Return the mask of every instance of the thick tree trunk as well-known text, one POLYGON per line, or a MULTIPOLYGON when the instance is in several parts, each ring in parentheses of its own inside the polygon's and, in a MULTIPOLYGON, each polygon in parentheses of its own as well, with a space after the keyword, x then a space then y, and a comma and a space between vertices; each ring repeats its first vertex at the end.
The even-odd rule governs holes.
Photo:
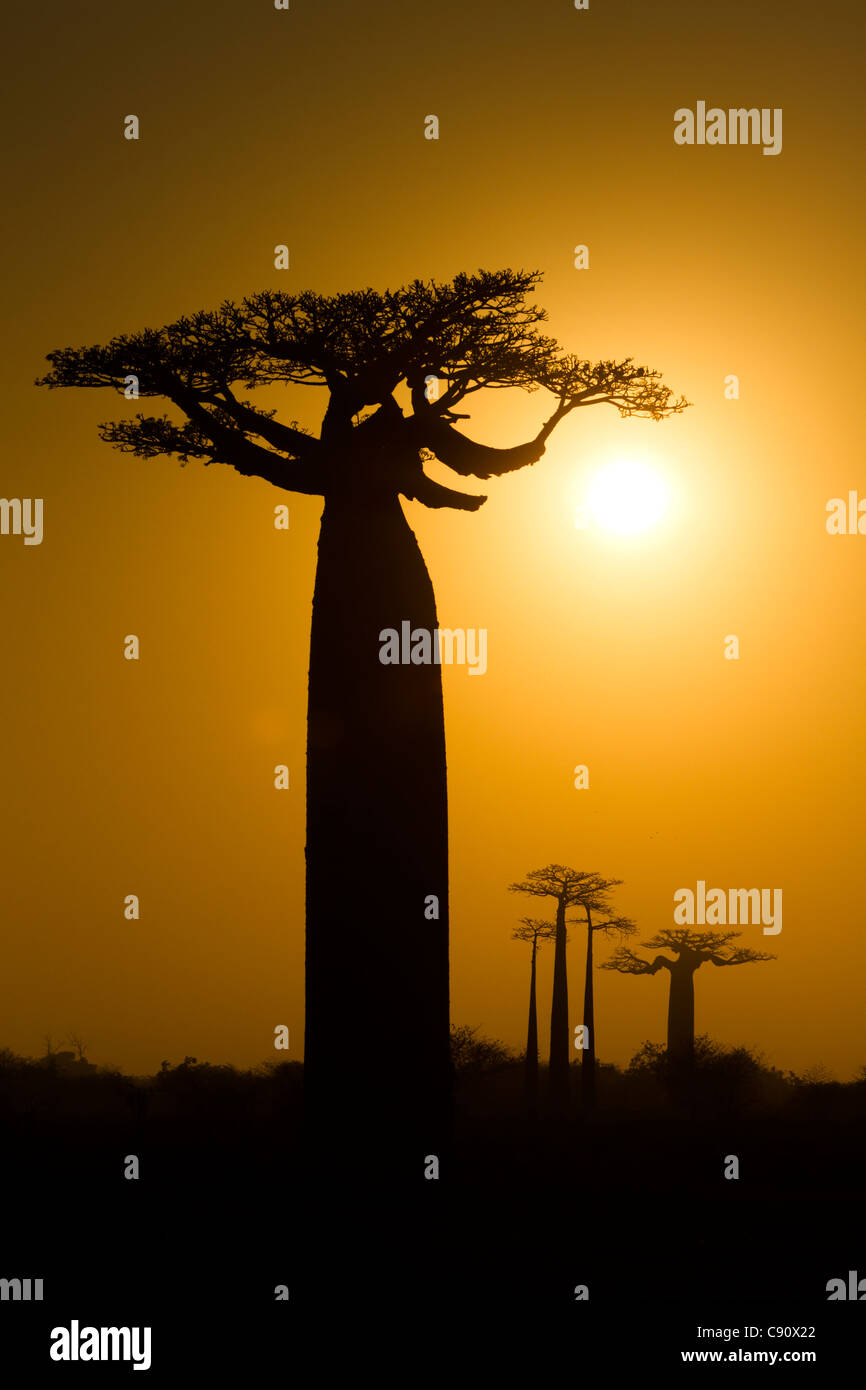
POLYGON ((667 1048, 669 1056, 684 1060, 692 1059, 694 1050, 694 982, 695 964, 678 960, 670 963, 670 985, 667 1048))
POLYGON ((563 1107, 567 1104, 569 1087, 569 1055, 568 1000, 566 947, 567 935, 564 900, 557 900, 554 966, 550 1034, 550 1054, 549 1069, 551 1097, 555 1107, 563 1107))
POLYGON ((581 1090, 583 1105, 586 1110, 591 1110, 595 1105, 596 1088, 594 1008, 593 975, 593 931, 591 913, 587 908, 587 940, 583 1022, 588 1031, 588 1041, 582 1053, 581 1062, 581 1090))
POLYGON ((529 1010, 525 1075, 527 1106, 531 1116, 537 1114, 538 1082, 538 1041, 537 1018, 536 973, 537 941, 533 941, 532 946, 529 1010))
POLYGON ((432 632, 437 626, 434 593, 421 553, 396 496, 366 500, 328 498, 321 525, 311 633, 307 769, 305 1114, 320 1143, 337 1143, 349 1168, 356 1157, 377 1150, 377 1171, 395 1173, 412 1164, 411 1177, 422 1177, 424 1156, 441 1152, 448 1130, 451 1090, 449 1021, 447 815, 444 725, 440 666, 381 664, 379 631, 405 622, 432 632))

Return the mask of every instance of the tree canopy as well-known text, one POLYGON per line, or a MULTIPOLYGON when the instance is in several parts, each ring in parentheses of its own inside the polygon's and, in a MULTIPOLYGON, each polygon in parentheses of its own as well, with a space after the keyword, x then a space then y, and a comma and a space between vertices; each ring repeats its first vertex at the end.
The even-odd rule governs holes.
POLYGON ((554 939, 556 932, 556 923, 543 919, 527 917, 520 919, 520 924, 512 931, 512 939, 523 941, 536 946, 541 942, 554 939))
POLYGON ((509 891, 524 893, 532 896, 553 897, 568 907, 584 903, 589 899, 591 909, 600 901, 599 895, 604 892, 605 882, 596 872, 577 871, 563 865, 553 863, 542 868, 530 871, 524 881, 509 884, 509 891))
POLYGON ((590 363, 562 350, 556 341, 539 330, 547 311, 528 300, 543 278, 539 272, 506 270, 458 274, 450 283, 417 280, 397 290, 324 294, 267 290, 177 319, 163 327, 115 337, 106 345, 61 348, 48 354, 50 369, 36 384, 50 387, 102 387, 170 401, 186 419, 144 414, 99 425, 100 437, 122 451, 148 458, 164 454, 226 464, 288 490, 324 497, 341 484, 347 463, 367 470, 370 483, 429 505, 475 510, 485 500, 436 484, 423 473, 422 461, 436 457, 460 476, 495 477, 537 461, 554 426, 574 409, 606 402, 623 414, 659 419, 684 410, 689 403, 662 383, 661 374, 628 359, 590 363), (454 409, 478 390, 512 388, 533 391, 542 388, 555 400, 554 408, 533 439, 512 448, 492 448, 468 439, 455 425, 467 417, 454 409), (278 421, 275 410, 258 408, 242 393, 282 384, 325 387, 329 397, 318 438, 294 421, 278 421), (370 463, 385 445, 393 464, 382 476, 370 463), (393 396, 400 386, 408 389, 412 409, 405 417, 393 396))
POLYGON ((600 968, 635 974, 653 974, 664 967, 669 969, 679 960, 690 959, 696 966, 708 961, 719 967, 775 959, 773 955, 741 947, 732 947, 732 941, 741 936, 742 932, 698 932, 684 929, 663 929, 648 941, 641 943, 646 950, 665 949, 674 952, 676 961, 660 954, 650 961, 624 946, 618 947, 610 959, 602 964, 600 968))

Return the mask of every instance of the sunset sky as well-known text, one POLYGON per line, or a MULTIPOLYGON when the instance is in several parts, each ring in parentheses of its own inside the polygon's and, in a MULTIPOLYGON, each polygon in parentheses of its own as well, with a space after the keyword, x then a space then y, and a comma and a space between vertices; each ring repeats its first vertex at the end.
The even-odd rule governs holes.
MULTIPOLYGON (((443 626, 488 630, 487 674, 444 669, 450 795, 452 1018, 521 1048, 525 1040, 530 948, 509 939, 518 919, 540 909, 506 887, 551 860, 625 880, 615 899, 646 939, 673 923, 674 890, 694 886, 782 888, 785 926, 775 937, 747 925, 740 944, 776 953, 776 962, 697 974, 696 1031, 758 1048, 772 1064, 801 1071, 820 1063, 844 1080, 865 1065, 862 846, 866 791, 866 536, 828 536, 825 503, 866 485, 862 456, 862 15, 795 2, 733 3, 697 14, 693 5, 537 0, 436 4, 208 3, 155 0, 146 8, 53 4, 8 18, 3 497, 44 498, 44 543, 0 535, 5 656, 2 869, 5 949, 0 988, 0 1045, 31 1055, 77 1031, 94 1061, 143 1072, 187 1056, 245 1066, 274 1059, 273 1027, 288 1024, 295 1059, 303 1040, 305 683, 320 499, 289 495, 223 467, 120 455, 97 437, 97 422, 134 413, 113 392, 37 390, 49 350, 104 341, 266 288, 327 293, 509 266, 543 271, 549 332, 579 357, 646 362, 694 407, 662 423, 622 419, 607 405, 570 414, 535 467, 469 488, 490 498, 476 515, 404 505, 428 564, 443 626), (652 468, 670 495, 664 517, 635 535, 574 523, 600 469, 622 461, 652 468), (784 148, 676 146, 674 111, 697 104, 784 109, 784 148), (289 502, 290 531, 273 529, 273 507, 289 502), (123 660, 123 638, 140 636, 141 661, 123 660), (139 114, 141 139, 122 138, 126 114, 139 114), (141 920, 123 919, 128 893, 141 896, 141 920), (290 246, 290 270, 274 270, 275 244, 290 246), (289 792, 272 787, 277 763, 290 766, 289 792), (590 789, 573 789, 577 763, 589 765, 590 789), (589 246, 589 269, 573 268, 575 245, 589 246), (739 661, 723 658, 728 634, 740 637, 739 661), (429 113, 439 116, 440 140, 423 139, 429 113), (740 399, 724 399, 728 375, 739 377, 740 399)), ((667 980, 597 973, 598 1056, 624 1064, 645 1039, 664 1040, 667 980)), ((552 408, 550 396, 496 391, 470 397, 472 437, 503 446, 531 437, 552 408)), ((317 431, 326 394, 294 388, 264 393, 267 405, 317 431)), ((569 950, 570 1026, 581 1022, 584 932, 575 928, 569 950)), ((344 904, 360 930, 375 930, 376 874, 344 904)), ((360 1006, 345 1022, 346 1052, 380 1045, 360 1006)), ((544 951, 539 972, 540 1035, 545 1056, 553 949, 544 951)))

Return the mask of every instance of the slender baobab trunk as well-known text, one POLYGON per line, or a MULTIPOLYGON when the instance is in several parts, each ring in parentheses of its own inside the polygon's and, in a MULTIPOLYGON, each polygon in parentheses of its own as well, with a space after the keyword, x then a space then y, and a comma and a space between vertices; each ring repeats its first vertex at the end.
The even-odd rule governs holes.
POLYGON ((680 959, 669 963, 670 983, 667 1047, 669 1056, 685 1060, 692 1059, 694 1051, 694 982, 695 964, 680 959))
POLYGON ((414 628, 437 628, 434 593, 421 553, 396 496, 327 499, 320 532, 311 635, 307 766, 305 1094, 309 1119, 319 1137, 338 1136, 343 1159, 357 1147, 379 1149, 384 1167, 398 1150, 420 1164, 443 1143, 447 1130, 451 1084, 449 1023, 447 814, 444 724, 440 667, 434 664, 383 665, 379 632, 408 620, 414 628))
POLYGON ((536 976, 537 938, 532 943, 530 991, 525 1076, 527 1106, 531 1116, 537 1112, 538 1087, 538 1040, 537 1017, 536 976))
POLYGON ((550 1031, 550 1054, 549 1069, 551 1096, 555 1107, 565 1106, 568 1097, 569 1065, 568 999, 567 978, 565 904, 563 899, 557 901, 553 986, 550 1031))
POLYGON ((589 1111, 594 1107, 596 1094, 596 1067, 593 977, 593 929, 590 909, 586 907, 587 939, 583 1022, 587 1029, 588 1039, 581 1056, 581 1091, 584 1108, 589 1111))

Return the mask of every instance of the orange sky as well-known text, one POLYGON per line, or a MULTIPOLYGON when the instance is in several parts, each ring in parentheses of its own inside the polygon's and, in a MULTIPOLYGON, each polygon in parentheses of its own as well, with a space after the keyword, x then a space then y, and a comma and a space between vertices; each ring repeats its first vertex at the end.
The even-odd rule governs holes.
MULTIPOLYGON (((634 357, 658 369, 695 407, 663 424, 624 420, 606 406, 569 416, 537 466, 478 488, 490 497, 477 516, 406 505, 436 587, 442 626, 488 629, 488 673, 474 680, 459 666, 444 671, 452 812, 452 1016, 519 1046, 524 1034, 529 949, 509 940, 515 921, 538 906, 507 893, 507 883, 552 860, 626 880, 616 899, 647 936, 672 923, 672 892, 683 885, 782 887, 785 927, 772 939, 747 926, 742 943, 778 953, 777 962, 697 975, 697 1031, 756 1046, 782 1068, 822 1064, 844 1078, 865 1064, 860 874, 866 744, 863 732, 866 538, 826 534, 825 502, 866 484, 853 375, 862 343, 862 105, 855 64, 864 21, 853 10, 818 25, 812 4, 733 5, 696 17, 691 5, 441 4, 428 13, 406 6, 185 4, 156 0, 146 12, 80 6, 10 19, 4 404, 4 497, 44 497, 43 545, 0 535, 5 653, 2 869, 6 942, 0 1044, 36 1054, 44 1034, 81 1033, 94 1060, 143 1071, 187 1055, 245 1065, 272 1058, 273 1025, 288 1023, 295 1057, 303 1035, 303 808, 307 648, 320 500, 292 497, 289 533, 272 529, 276 490, 222 468, 121 456, 99 441, 95 425, 128 409, 110 393, 35 390, 49 349, 101 341, 266 287, 333 291, 509 265, 543 270, 550 331, 582 358, 634 357), (649 459, 672 490, 668 518, 636 538, 574 528, 573 515, 594 472, 614 457, 649 459), (784 109, 784 152, 674 145, 673 112, 697 103, 784 109), (140 635, 142 660, 121 659, 125 634, 140 635), (290 765, 290 792, 273 791, 273 766, 290 765), (125 894, 141 895, 141 921, 124 921, 125 894), (122 139, 123 116, 140 115, 141 140, 122 139), (273 270, 273 246, 290 245, 291 270, 273 270), (588 763, 591 789, 574 791, 571 769, 588 763), (740 635, 740 661, 723 660, 726 634, 740 635), (574 244, 590 246, 590 269, 573 269, 574 244), (427 114, 440 116, 439 142, 422 138, 427 114), (740 400, 723 399, 727 374, 740 377, 740 400)), ((645 1038, 664 1038, 665 983, 598 973, 598 1042, 601 1059, 625 1062, 645 1038)), ((549 409, 541 394, 473 396, 476 437, 504 445, 529 436, 549 409)), ((316 428, 325 396, 298 389, 268 403, 316 428)), ((571 1024, 580 1022, 582 933, 570 948, 571 1024)), ((540 967, 541 1034, 546 1037, 552 951, 540 967)), ((374 923, 375 880, 345 906, 374 923)), ((346 1019, 347 1048, 364 1046, 375 1020, 346 1019)))

